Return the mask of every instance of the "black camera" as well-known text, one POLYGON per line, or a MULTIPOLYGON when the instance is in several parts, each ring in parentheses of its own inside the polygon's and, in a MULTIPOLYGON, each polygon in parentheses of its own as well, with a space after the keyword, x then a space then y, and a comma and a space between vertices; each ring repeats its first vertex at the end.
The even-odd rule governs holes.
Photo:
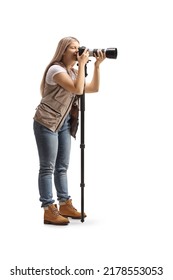
MULTIPOLYGON (((88 49, 89 53, 89 56, 94 56, 96 54, 97 56, 97 51, 100 50, 106 54, 106 58, 115 59, 117 58, 117 48, 109 48, 105 49, 88 49)), ((79 47, 78 52, 79 50, 79 55, 81 55, 84 51, 87 48, 83 46, 81 47, 79 47)))

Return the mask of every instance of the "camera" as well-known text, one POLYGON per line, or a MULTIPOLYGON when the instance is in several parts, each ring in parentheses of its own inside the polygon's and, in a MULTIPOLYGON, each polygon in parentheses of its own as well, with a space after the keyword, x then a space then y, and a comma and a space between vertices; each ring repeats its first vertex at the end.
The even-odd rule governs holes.
MULTIPOLYGON (((94 56, 96 54, 97 56, 97 51, 100 50, 106 54, 106 58, 115 59, 117 58, 117 48, 108 48, 104 49, 88 49, 89 53, 89 56, 94 56)), ((79 47, 78 52, 79 50, 79 55, 81 55, 83 53, 86 48, 87 47, 81 46, 83 47, 79 47)))

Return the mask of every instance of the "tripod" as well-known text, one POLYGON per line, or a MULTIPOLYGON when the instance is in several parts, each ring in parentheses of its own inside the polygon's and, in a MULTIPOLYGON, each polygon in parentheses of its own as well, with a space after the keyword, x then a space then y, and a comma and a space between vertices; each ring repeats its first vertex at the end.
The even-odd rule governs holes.
MULTIPOLYGON (((81 118, 80 129, 81 134, 80 137, 81 141, 80 145, 81 151, 81 181, 80 185, 81 189, 81 222, 84 222, 84 189, 85 185, 84 176, 84 158, 85 140, 85 84, 84 87, 83 93, 80 98, 80 114, 81 118)), ((85 64, 85 78, 88 74, 87 73, 87 64, 85 64)), ((87 62, 88 63, 90 60, 87 62)))

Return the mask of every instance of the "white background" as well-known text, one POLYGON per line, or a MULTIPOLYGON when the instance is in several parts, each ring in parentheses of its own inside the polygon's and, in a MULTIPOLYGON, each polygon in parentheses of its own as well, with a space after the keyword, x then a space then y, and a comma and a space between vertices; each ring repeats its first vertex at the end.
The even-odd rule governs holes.
MULTIPOLYGON (((115 279, 148 279, 171 280, 173 275, 172 268, 173 233, 172 228, 172 219, 173 207, 172 203, 173 137, 172 125, 173 121, 173 95, 172 72, 173 68, 172 11, 172 1, 144 0, 70 1, 61 1, 47 0, 37 1, 7 0, 0 3, 0 17, 1 39, 0 47, 1 107, 0 113, 1 129, 1 260, 1 279, 20 279, 10 275, 10 269, 15 267, 24 268, 30 267, 41 268, 62 268, 66 265, 71 268, 93 268, 96 272, 96 276, 59 276, 59 279, 115 279), (118 47, 118 60, 106 60, 101 66, 101 83, 99 93, 86 96, 85 151, 85 210, 88 216, 83 223, 73 220, 67 227, 43 226, 43 211, 40 206, 37 184, 38 162, 37 151, 32 127, 35 110, 40 100, 39 87, 43 72, 53 55, 59 40, 66 36, 75 36, 80 40, 81 44, 90 48, 99 48, 118 47), (103 276, 104 266, 164 266, 164 276, 103 276)), ((75 206, 80 210, 80 132, 76 140, 72 140, 72 149, 69 173, 69 188, 75 206)), ((58 276, 24 276, 21 279, 58 279, 58 276)), ((88 66, 88 81, 92 74, 94 58, 88 66)))

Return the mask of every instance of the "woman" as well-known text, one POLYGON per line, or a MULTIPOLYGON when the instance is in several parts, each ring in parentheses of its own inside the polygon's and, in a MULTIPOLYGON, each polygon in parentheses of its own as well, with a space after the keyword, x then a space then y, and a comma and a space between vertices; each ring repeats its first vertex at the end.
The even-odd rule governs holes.
POLYGON ((97 92, 99 89, 99 65, 106 57, 104 53, 98 50, 97 54, 94 69, 93 77, 90 83, 85 84, 85 65, 88 61, 89 57, 89 53, 86 48, 80 56, 78 50, 80 45, 78 40, 73 37, 66 37, 60 40, 55 53, 52 59, 46 68, 41 83, 41 90, 42 98, 40 103, 36 110, 34 118, 34 130, 38 151, 40 164, 39 177, 38 181, 39 187, 40 200, 44 209, 44 224, 67 225, 69 222, 68 217, 80 219, 82 214, 76 210, 73 205, 68 192, 67 171, 69 163, 71 140, 71 135, 75 138, 78 122, 78 98, 83 94, 85 85, 85 93, 97 92), (59 211, 54 201, 52 191, 52 175, 54 175, 54 182, 59 203, 59 211), (78 64, 78 70, 74 69, 76 61, 78 64))

